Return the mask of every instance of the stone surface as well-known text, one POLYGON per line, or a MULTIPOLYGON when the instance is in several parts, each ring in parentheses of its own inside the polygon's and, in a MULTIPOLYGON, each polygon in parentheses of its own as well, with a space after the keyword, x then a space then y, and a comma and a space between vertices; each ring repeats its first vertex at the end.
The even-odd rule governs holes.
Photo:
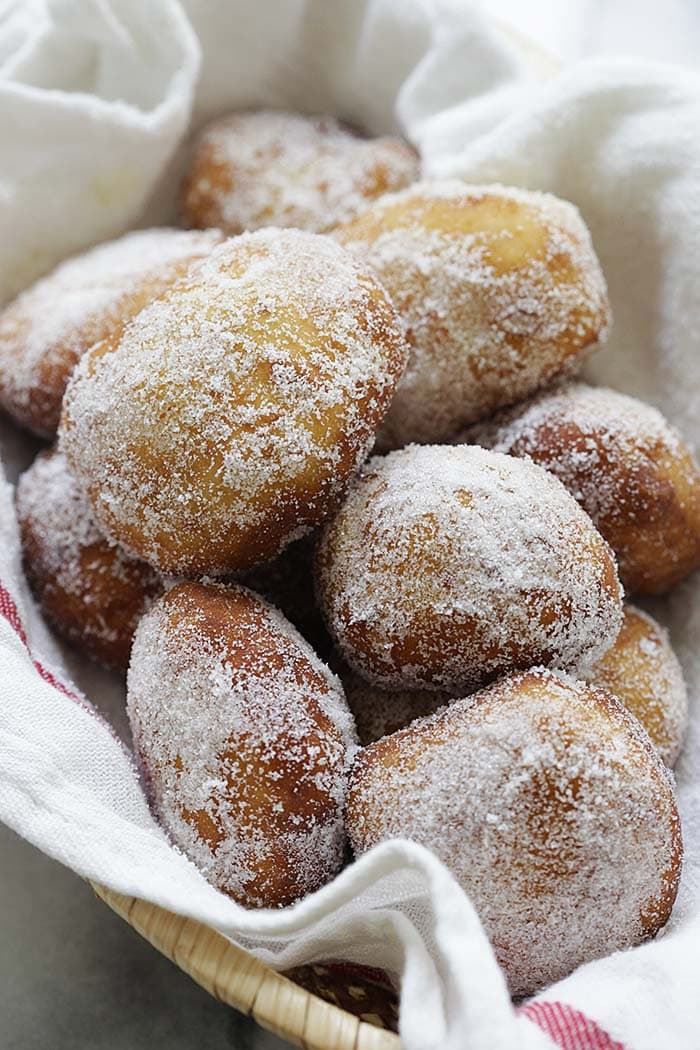
POLYGON ((177 1050, 283 1050, 289 1045, 260 1029, 255 1023, 216 1001, 153 948, 97 898, 87 884, 0 825, 0 1009, 2 1050, 150 1050, 161 1047, 177 1050))

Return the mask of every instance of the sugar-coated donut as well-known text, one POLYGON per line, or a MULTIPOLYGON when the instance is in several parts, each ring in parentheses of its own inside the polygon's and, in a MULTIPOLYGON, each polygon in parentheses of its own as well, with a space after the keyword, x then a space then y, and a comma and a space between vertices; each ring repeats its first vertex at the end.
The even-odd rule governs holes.
POLYGON ((343 815, 349 762, 355 747, 354 727, 339 682, 282 614, 244 587, 182 582, 166 593, 142 620, 136 633, 128 678, 128 711, 136 749, 154 812, 174 842, 214 885, 249 907, 285 906, 323 885, 341 868, 344 847, 343 815))
POLYGON ((88 501, 71 476, 64 457, 56 452, 41 453, 19 480, 16 499, 25 573, 43 614, 59 634, 91 658, 114 670, 126 672, 134 632, 140 618, 163 588, 162 580, 149 565, 129 556, 105 538, 95 524, 88 501))
POLYGON ((353 715, 360 744, 365 746, 408 726, 415 720, 435 713, 452 699, 451 694, 428 690, 387 690, 372 684, 344 665, 337 669, 349 707, 353 715))
POLYGON ((669 589, 700 565, 700 474, 692 455, 678 433, 654 407, 612 390, 574 383, 544 394, 465 434, 466 439, 512 455, 527 456, 556 475, 582 505, 617 554, 621 581, 630 594, 654 594, 669 589))
POLYGON ((682 855, 680 822, 670 775, 639 724, 612 695, 542 668, 506 679, 358 752, 351 774, 346 823, 353 848, 359 854, 386 838, 407 837, 431 849, 448 867, 474 903, 515 996, 526 996, 568 974, 583 963, 652 938, 668 919, 677 893, 682 855))
POLYGON ((413 149, 401 139, 388 137, 365 140, 330 116, 306 116, 286 111, 239 112, 209 124, 198 140, 182 192, 182 215, 185 225, 196 227, 216 226, 233 235, 265 226, 296 227, 320 234, 355 216, 377 196, 403 188, 419 177, 419 158, 413 149))
POLYGON ((331 655, 333 647, 315 598, 313 570, 314 536, 310 534, 292 543, 275 559, 264 563, 242 574, 231 582, 240 583, 257 593, 272 605, 280 610, 318 654, 324 659, 331 655))
POLYGON ((378 201, 355 220, 334 230, 335 237, 373 267, 403 319, 412 354, 381 434, 382 446, 397 448, 409 442, 437 442, 504 405, 515 403, 558 375, 571 373, 606 338, 610 317, 605 284, 587 229, 575 207, 550 195, 498 186, 473 186, 454 180, 421 183, 378 201))
POLYGON ((65 386, 78 360, 92 344, 111 335, 122 323, 174 281, 192 261, 205 256, 223 237, 218 231, 197 232, 163 228, 133 232, 68 260, 21 295, 0 313, 0 405, 18 424, 50 439, 58 428, 65 386))
POLYGON ((667 632, 646 612, 629 604, 624 607, 623 625, 615 643, 598 662, 587 677, 589 682, 613 694, 639 719, 667 765, 673 767, 681 749, 688 720, 688 698, 682 670, 670 643, 667 632))
POLYGON ((500 675, 541 663, 579 672, 592 665, 614 643, 622 618, 621 591, 611 550, 573 498, 554 477, 532 463, 469 446, 412 446, 369 461, 350 491, 347 500, 323 532, 317 550, 317 591, 323 614, 341 652, 353 668, 375 684, 394 689, 435 688, 461 695, 500 675))
POLYGON ((238 572, 277 555, 287 543, 309 531, 331 513, 372 442, 405 364, 407 350, 398 319, 382 287, 330 238, 293 230, 269 229, 228 240, 131 321, 117 336, 94 347, 76 369, 65 398, 62 437, 67 458, 90 496, 97 520, 108 534, 162 571, 185 574, 238 572))

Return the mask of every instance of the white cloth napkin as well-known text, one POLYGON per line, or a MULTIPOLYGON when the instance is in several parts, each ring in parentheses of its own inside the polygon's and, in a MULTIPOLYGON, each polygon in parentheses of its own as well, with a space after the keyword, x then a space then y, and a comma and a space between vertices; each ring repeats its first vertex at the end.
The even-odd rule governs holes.
MULTIPOLYGON (((453 0, 148 0, 29 0, 2 8, 0 26, 0 300, 67 255, 140 222, 148 201, 150 216, 169 217, 187 128, 234 107, 265 104, 334 112, 373 133, 401 129, 421 148, 428 174, 457 174, 474 181, 495 180, 552 191, 577 203, 590 226, 610 287, 616 323, 611 345, 592 366, 594 377, 658 404, 697 446, 700 437, 697 401, 700 298, 700 78, 690 72, 645 62, 604 60, 580 64, 544 80, 536 56, 453 0)), ((671 628, 690 686, 693 725, 677 775, 686 842, 686 862, 680 897, 664 936, 645 946, 588 964, 516 1015, 474 910, 444 868, 426 851, 409 843, 385 844, 348 869, 331 885, 284 913, 245 912, 211 888, 169 844, 149 814, 128 752, 98 713, 73 688, 27 594, 21 571, 10 485, 1 484, 0 500, 0 820, 82 875, 211 924, 278 967, 334 957, 383 967, 402 975, 401 1035, 408 1050, 514 1050, 518 1048, 697 1050, 700 1024, 700 745, 700 582, 693 579, 654 610, 671 628)))

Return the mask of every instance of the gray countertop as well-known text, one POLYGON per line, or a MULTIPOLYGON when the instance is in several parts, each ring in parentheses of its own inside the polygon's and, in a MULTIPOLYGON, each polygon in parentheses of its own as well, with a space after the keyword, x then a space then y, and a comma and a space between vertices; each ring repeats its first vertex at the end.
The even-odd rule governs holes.
POLYGON ((86 883, 0 825, 0 1047, 5 1050, 157 1050, 162 1047, 171 1050, 284 1050, 288 1046, 233 1010, 217 1002, 154 949, 96 897, 86 883))

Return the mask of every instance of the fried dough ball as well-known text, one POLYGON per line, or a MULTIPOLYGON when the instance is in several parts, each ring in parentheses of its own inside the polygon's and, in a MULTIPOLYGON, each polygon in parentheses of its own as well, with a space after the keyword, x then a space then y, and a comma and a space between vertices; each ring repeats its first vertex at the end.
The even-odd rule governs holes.
POLYGON ((162 580, 150 566, 125 554, 119 547, 106 540, 94 522, 89 503, 76 484, 62 455, 53 451, 40 454, 19 480, 17 490, 17 509, 25 571, 32 590, 46 619, 60 635, 86 655, 113 670, 126 672, 134 633, 140 618, 163 588, 162 580))
POLYGON ((410 361, 380 435, 382 446, 395 449, 413 441, 424 443, 443 441, 461 428, 527 396, 554 377, 572 373, 607 336, 610 318, 605 282, 586 227, 575 207, 550 195, 496 186, 473 186, 454 180, 420 183, 400 193, 382 198, 355 220, 334 230, 334 236, 373 268, 390 295, 404 323, 411 350, 410 361))
POLYGON ((587 677, 592 685, 603 688, 617 697, 631 713, 639 719, 667 765, 673 767, 681 750, 688 719, 688 698, 682 670, 670 643, 667 632, 646 612, 629 604, 624 607, 623 625, 615 643, 598 662, 587 677))
POLYGON ((181 195, 183 224, 195 227, 217 226, 232 235, 266 226, 297 227, 318 234, 329 230, 338 223, 352 218, 381 194, 404 188, 419 177, 419 158, 408 144, 397 137, 361 138, 330 116, 307 116, 280 111, 240 112, 211 123, 199 137, 181 195))
POLYGON ((556 475, 582 505, 617 555, 621 581, 629 594, 654 594, 668 590, 700 565, 700 474, 692 455, 678 433, 656 409, 633 398, 608 389, 574 383, 544 394, 485 425, 467 432, 466 439, 511 455, 528 457, 556 475))
POLYGON ((317 593, 327 624, 349 665, 373 683, 392 689, 434 688, 462 695, 505 673, 541 663, 579 672, 595 663, 617 638, 622 616, 621 591, 611 550, 572 497, 553 476, 531 463, 468 446, 414 446, 368 462, 341 509, 322 534, 317 551, 317 593))
POLYGON ((142 620, 136 634, 128 678, 128 710, 135 746, 155 814, 173 841, 214 885, 248 907, 282 907, 319 888, 340 870, 344 850, 343 813, 349 761, 355 748, 354 728, 339 682, 282 614, 244 587, 184 582, 167 592, 142 620))
POLYGON ((276 559, 257 566, 231 581, 239 583, 254 591, 282 612, 311 646, 324 660, 331 655, 333 647, 315 598, 313 570, 314 536, 307 536, 290 544, 276 559))
POLYGON ((65 398, 62 437, 67 458, 90 497, 97 520, 108 534, 162 571, 189 575, 239 572, 275 556, 289 543, 322 522, 334 509, 373 440, 405 364, 407 350, 395 312, 380 285, 331 239, 299 231, 270 229, 226 241, 116 335, 87 353, 74 374, 65 398))
POLYGON ((677 893, 682 857, 681 829, 671 778, 642 727, 612 695, 551 671, 535 669, 504 680, 360 751, 351 772, 346 824, 354 850, 360 854, 381 841, 397 837, 412 839, 431 850, 445 863, 474 903, 515 997, 528 995, 563 977, 583 963, 652 938, 667 921, 677 893))
POLYGON ((33 285, 0 313, 0 405, 18 424, 45 438, 54 437, 59 423, 62 401, 67 382, 78 360, 93 343, 107 337, 183 273, 191 261, 205 257, 223 237, 218 231, 192 232, 164 228, 134 232, 67 260, 45 278, 33 285))
POLYGON ((370 683, 344 665, 337 672, 341 680, 349 707, 353 715, 360 744, 365 746, 408 726, 417 719, 433 714, 452 700, 451 694, 429 690, 386 690, 370 683))

